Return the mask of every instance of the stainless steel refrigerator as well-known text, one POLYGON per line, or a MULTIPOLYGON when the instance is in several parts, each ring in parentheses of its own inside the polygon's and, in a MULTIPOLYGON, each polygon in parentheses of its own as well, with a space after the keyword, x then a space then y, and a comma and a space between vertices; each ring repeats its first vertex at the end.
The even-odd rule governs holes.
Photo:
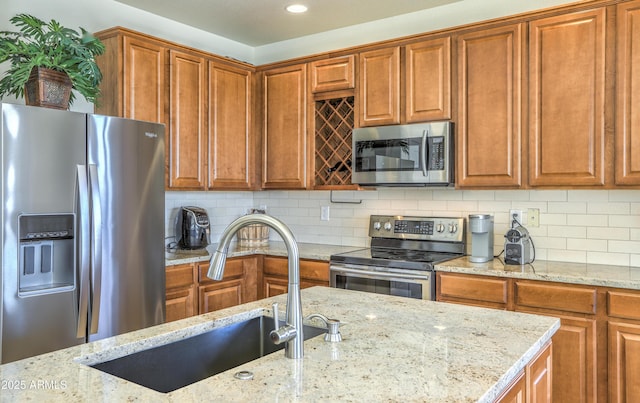
POLYGON ((165 317, 164 226, 164 126, 154 123, 20 105, 2 104, 1 136, 2 202, 0 239, 1 247, 0 261, 2 270, 0 293, 0 364, 162 323, 165 317))

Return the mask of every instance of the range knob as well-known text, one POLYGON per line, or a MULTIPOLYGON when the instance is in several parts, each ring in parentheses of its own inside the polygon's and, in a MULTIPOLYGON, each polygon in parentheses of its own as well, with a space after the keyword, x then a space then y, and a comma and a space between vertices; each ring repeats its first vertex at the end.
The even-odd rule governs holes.
POLYGON ((387 231, 391 231, 392 227, 391 223, 390 222, 386 222, 384 225, 384 229, 387 231))
POLYGON ((380 230, 381 226, 381 223, 377 221, 373 223, 373 227, 375 231, 380 230))
POLYGON ((454 233, 457 232, 458 228, 457 224, 451 223, 449 225, 449 231, 450 233, 454 233))
POLYGON ((437 224, 436 229, 437 232, 440 233, 444 232, 445 228, 444 224, 440 223, 441 224, 437 224))

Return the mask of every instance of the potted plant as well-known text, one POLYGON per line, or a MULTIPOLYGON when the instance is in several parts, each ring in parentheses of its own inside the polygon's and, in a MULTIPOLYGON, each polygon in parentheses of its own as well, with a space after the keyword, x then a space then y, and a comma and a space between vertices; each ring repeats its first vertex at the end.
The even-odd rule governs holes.
POLYGON ((10 94, 18 98, 24 97, 27 104, 66 109, 72 104, 75 98, 71 88, 84 96, 87 101, 96 104, 100 93, 99 85, 103 77, 94 58, 104 53, 105 47, 101 41, 82 28, 80 33, 72 29, 64 27, 53 19, 47 23, 31 15, 19 14, 10 19, 11 23, 19 29, 17 32, 0 31, 0 63, 10 61, 10 67, 0 81, 0 97, 10 94), (60 81, 47 82, 50 77, 60 81), (61 105, 56 105, 55 101, 61 101, 61 105))

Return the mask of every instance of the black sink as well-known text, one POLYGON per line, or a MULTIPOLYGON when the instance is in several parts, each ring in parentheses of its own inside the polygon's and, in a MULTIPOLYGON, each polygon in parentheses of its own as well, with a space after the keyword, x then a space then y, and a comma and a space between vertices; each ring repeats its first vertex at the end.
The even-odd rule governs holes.
MULTIPOLYGON (((283 349, 285 344, 276 345, 271 342, 269 334, 274 327, 273 318, 265 316, 258 317, 211 330, 205 333, 146 350, 141 351, 109 361, 96 364, 91 366, 102 371, 163 393, 167 393, 261 357, 283 349)), ((304 325, 304 338, 308 339, 325 333, 327 329, 304 325)))

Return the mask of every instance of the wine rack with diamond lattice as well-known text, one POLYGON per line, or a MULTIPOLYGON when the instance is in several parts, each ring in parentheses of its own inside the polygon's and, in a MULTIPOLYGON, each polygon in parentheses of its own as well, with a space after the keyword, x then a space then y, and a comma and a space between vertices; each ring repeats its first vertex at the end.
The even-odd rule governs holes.
POLYGON ((354 125, 354 96, 315 101, 315 188, 328 187, 338 188, 347 186, 354 187, 351 183, 352 133, 354 125))

